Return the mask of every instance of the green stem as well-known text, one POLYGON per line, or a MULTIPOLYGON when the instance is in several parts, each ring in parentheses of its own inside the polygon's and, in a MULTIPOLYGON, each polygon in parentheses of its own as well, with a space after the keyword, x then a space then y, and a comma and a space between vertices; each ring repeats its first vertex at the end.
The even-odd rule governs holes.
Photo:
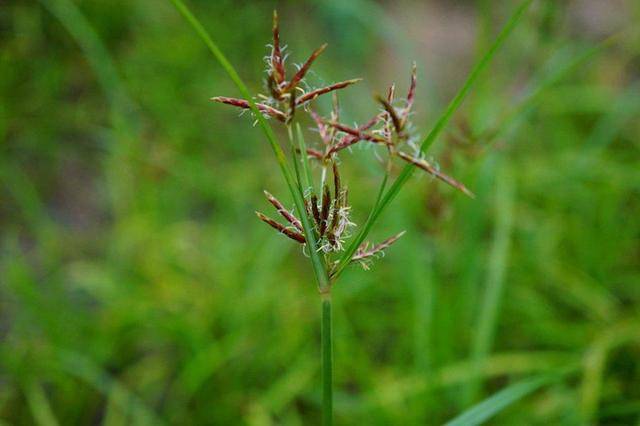
POLYGON ((333 381, 332 372, 333 368, 332 347, 332 338, 331 297, 330 293, 322 294, 321 342, 322 364, 322 388, 323 392, 322 399, 322 426, 331 426, 333 423, 333 402, 332 395, 333 381))

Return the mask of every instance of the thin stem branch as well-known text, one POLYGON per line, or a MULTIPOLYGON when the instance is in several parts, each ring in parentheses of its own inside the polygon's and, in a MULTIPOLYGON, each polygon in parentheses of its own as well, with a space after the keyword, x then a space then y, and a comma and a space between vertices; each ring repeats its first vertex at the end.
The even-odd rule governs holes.
POLYGON ((322 426, 331 426, 333 423, 333 400, 332 396, 333 386, 333 373, 332 334, 332 316, 331 297, 330 293, 322 294, 321 342, 322 364, 322 426))

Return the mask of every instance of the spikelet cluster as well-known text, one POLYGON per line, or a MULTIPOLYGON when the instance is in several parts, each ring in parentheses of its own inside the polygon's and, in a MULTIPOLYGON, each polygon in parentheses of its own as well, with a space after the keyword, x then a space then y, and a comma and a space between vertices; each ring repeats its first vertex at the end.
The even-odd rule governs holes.
MULTIPOLYGON (((315 249, 329 256, 344 249, 344 242, 350 235, 350 229, 356 225, 350 219, 351 208, 348 202, 348 190, 341 180, 339 169, 339 154, 359 143, 381 146, 387 154, 387 167, 391 169, 394 159, 411 164, 469 196, 474 196, 462 183, 440 171, 438 167, 425 159, 416 144, 418 137, 411 120, 417 85, 417 71, 414 63, 406 96, 397 98, 395 85, 391 85, 384 96, 374 97, 380 108, 373 117, 359 125, 347 125, 340 121, 340 108, 337 93, 362 79, 350 79, 320 87, 311 87, 305 80, 314 62, 326 50, 326 43, 319 47, 292 73, 287 72, 286 46, 281 46, 278 16, 274 11, 272 33, 273 39, 269 53, 265 58, 266 67, 265 94, 258 95, 254 102, 263 116, 282 122, 291 134, 291 126, 297 111, 311 117, 316 129, 316 137, 301 155, 318 164, 321 171, 321 180, 317 194, 312 187, 305 192, 305 214, 313 226, 314 237, 318 243, 315 249), (328 93, 333 95, 333 107, 327 116, 323 116, 313 108, 313 100, 328 93), (330 172, 333 179, 332 185, 326 182, 330 172)), ((275 220, 260 212, 256 212, 258 218, 282 234, 306 247, 307 241, 300 219, 269 192, 265 191, 267 200, 284 220, 286 225, 275 220)), ((401 232, 377 244, 364 242, 352 256, 351 261, 360 264, 367 270, 372 259, 380 255, 405 233, 401 232)), ((216 96, 211 100, 246 110, 250 109, 250 102, 244 99, 216 96)))

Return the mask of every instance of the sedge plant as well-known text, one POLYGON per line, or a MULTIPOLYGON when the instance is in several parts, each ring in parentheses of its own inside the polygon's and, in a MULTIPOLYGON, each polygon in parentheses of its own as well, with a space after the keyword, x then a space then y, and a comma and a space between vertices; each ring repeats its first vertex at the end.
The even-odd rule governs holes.
POLYGON ((279 220, 257 211, 257 218, 299 246, 311 262, 321 303, 322 425, 333 424, 333 380, 331 292, 347 266, 356 264, 368 269, 370 264, 402 236, 402 231, 379 242, 369 242, 367 238, 377 220, 417 168, 470 197, 474 194, 462 183, 446 174, 425 158, 425 153, 442 132, 479 76, 520 20, 531 0, 523 1, 489 49, 472 70, 463 86, 424 138, 420 138, 416 127, 411 121, 417 85, 417 71, 414 63, 405 94, 400 96, 393 83, 383 96, 377 94, 374 98, 379 110, 368 120, 355 125, 345 124, 341 119, 340 94, 361 79, 350 79, 319 87, 312 87, 306 79, 312 66, 326 48, 326 43, 315 50, 302 65, 295 67, 288 66, 284 46, 281 42, 278 15, 273 13, 272 39, 266 59, 266 76, 263 94, 252 95, 234 68, 197 19, 181 0, 170 0, 197 33, 234 82, 243 98, 216 96, 211 100, 249 112, 252 120, 259 125, 271 146, 293 202, 293 210, 265 189, 264 194, 279 220), (371 209, 364 223, 355 225, 349 201, 349 186, 342 180, 340 155, 357 144, 372 146, 377 152, 377 158, 384 173, 371 209), (316 100, 323 96, 332 96, 332 109, 324 115, 316 106, 316 100), (282 144, 270 123, 282 127, 287 140, 282 144), (305 121, 313 123, 312 129, 305 129, 305 121))

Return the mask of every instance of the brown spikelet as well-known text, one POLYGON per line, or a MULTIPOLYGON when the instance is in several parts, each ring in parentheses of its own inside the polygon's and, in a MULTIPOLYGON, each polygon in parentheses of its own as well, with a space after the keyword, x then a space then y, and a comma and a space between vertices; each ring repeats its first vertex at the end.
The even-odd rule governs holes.
POLYGON ((304 203, 305 209, 306 212, 308 217, 313 218, 313 212, 312 214, 311 204, 309 200, 308 199, 304 199, 304 203))
POLYGON ((390 103, 394 101, 395 91, 395 84, 392 84, 389 88, 387 92, 387 101, 390 103))
POLYGON ((378 143, 386 143, 385 139, 379 136, 371 134, 365 133, 359 129, 355 129, 340 123, 328 122, 327 124, 343 132, 356 137, 361 140, 365 140, 378 143))
POLYGON ((276 209, 279 214, 290 223, 297 229, 303 233, 303 228, 301 222, 292 214, 286 209, 282 203, 266 190, 265 189, 264 193, 267 199, 276 209))
POLYGON ((404 160, 418 167, 437 178, 462 192, 466 195, 472 198, 475 198, 475 195, 461 183, 453 178, 437 170, 435 167, 425 160, 416 158, 402 152, 398 152, 398 155, 404 160))
POLYGON ((345 88, 350 85, 354 84, 362 80, 359 78, 336 83, 329 86, 314 90, 303 95, 296 100, 296 105, 301 105, 314 99, 324 94, 337 90, 345 88))
POLYGON ((320 213, 318 209, 318 199, 317 197, 314 193, 311 197, 311 206, 312 216, 316 225, 316 228, 319 230, 321 223, 321 218, 320 213))
POLYGON ((376 96, 377 101, 381 103, 389 116, 398 134, 401 134, 403 130, 403 124, 395 109, 389 101, 380 96, 376 96))
POLYGON ((367 258, 371 257, 381 252, 392 245, 394 243, 401 237, 404 235, 405 231, 403 231, 387 239, 380 243, 369 248, 370 243, 368 242, 363 243, 358 249, 354 255, 351 260, 352 262, 356 261, 360 261, 367 258))
POLYGON ((321 116, 314 111, 310 110, 310 114, 316 124, 320 137, 324 144, 329 144, 331 140, 327 127, 323 120, 321 116))
POLYGON ((283 90, 284 93, 287 93, 294 89, 298 84, 304 77, 315 60, 326 48, 327 44, 325 43, 313 52, 307 60, 297 72, 283 90))
MULTIPOLYGON (((361 136, 365 133, 362 133, 374 126, 381 118, 380 114, 376 115, 366 123, 362 125, 356 129, 352 129, 345 126, 345 130, 343 130, 347 135, 343 136, 338 143, 334 145, 328 150, 327 155, 328 156, 339 151, 348 147, 362 140, 361 136), (352 131, 357 129, 357 132, 352 131)), ((381 142, 384 140, 380 137, 379 140, 374 142, 381 142)))
POLYGON ((294 117, 296 108, 296 101, 295 92, 291 92, 288 96, 289 96, 289 103, 288 114, 285 121, 286 124, 290 124, 294 117))
POLYGON ((338 169, 337 163, 334 161, 332 164, 334 180, 334 199, 336 200, 336 204, 338 204, 338 201, 340 196, 341 188, 341 184, 340 175, 338 169))
POLYGON ((312 148, 307 148, 306 151, 308 156, 314 158, 318 159, 320 160, 324 158, 324 157, 323 153, 319 151, 312 148))
POLYGON ((360 141, 361 139, 355 136, 351 135, 345 135, 340 141, 340 142, 330 148, 328 152, 328 155, 330 155, 348 147, 360 141))
MULTIPOLYGON (((213 101, 218 102, 238 107, 244 109, 251 109, 248 101, 241 99, 226 97, 218 96, 210 98, 213 101)), ((259 103, 256 103, 256 107, 262 112, 270 116, 279 120, 279 121, 286 122, 287 116, 284 112, 270 106, 259 103)))
POLYGON ((320 236, 323 236, 326 229, 330 210, 331 198, 328 185, 325 185, 323 189, 322 200, 322 209, 320 213, 320 217, 319 232, 320 236))
POLYGON ((274 81, 277 85, 281 84, 285 78, 285 74, 284 61, 282 56, 282 52, 280 46, 279 27, 279 23, 277 11, 274 10, 273 15, 273 47, 271 59, 271 67, 272 65, 271 75, 274 81))
POLYGON ((281 95, 279 87, 274 78, 273 73, 269 73, 267 80, 267 86, 271 95, 274 99, 280 99, 281 95))
POLYGON ((412 66, 412 71, 409 88, 407 96, 407 105, 405 111, 405 117, 402 118, 406 120, 406 116, 411 109, 413 105, 415 99, 415 95, 417 82, 417 66, 415 61, 412 66))
POLYGON ((279 232, 292 239, 300 243, 304 244, 306 241, 305 236, 295 231, 288 228, 272 219, 261 213, 256 211, 255 212, 259 219, 266 223, 279 232))

